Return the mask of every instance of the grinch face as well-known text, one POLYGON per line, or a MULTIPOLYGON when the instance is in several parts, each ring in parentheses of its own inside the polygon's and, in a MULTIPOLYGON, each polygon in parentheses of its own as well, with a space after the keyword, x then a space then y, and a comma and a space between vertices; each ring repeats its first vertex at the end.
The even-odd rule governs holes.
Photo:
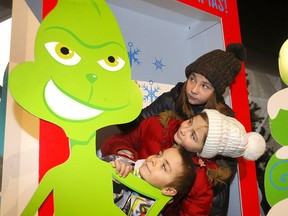
POLYGON ((35 62, 25 62, 14 68, 9 78, 9 87, 13 97, 23 108, 40 118, 58 125, 63 128, 69 138, 77 140, 87 140, 97 129, 109 125, 123 123, 133 120, 140 112, 142 105, 141 93, 138 86, 131 79, 131 72, 127 52, 123 38, 116 21, 110 10, 105 10, 106 4, 92 1, 88 4, 77 3, 77 7, 71 3, 67 4, 63 1, 59 1, 57 6, 46 18, 42 23, 38 31, 35 44, 35 62))

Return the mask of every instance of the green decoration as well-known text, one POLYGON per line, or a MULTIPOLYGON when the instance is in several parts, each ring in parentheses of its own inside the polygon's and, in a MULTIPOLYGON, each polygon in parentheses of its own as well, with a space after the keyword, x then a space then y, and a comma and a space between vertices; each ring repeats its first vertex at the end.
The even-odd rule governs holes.
MULTIPOLYGON (((266 196, 267 200, 271 207, 278 203, 279 202, 287 198, 288 198, 288 192, 287 177, 288 159, 285 159, 277 158, 277 154, 273 154, 268 163, 266 167, 264 187, 266 192, 266 196)), ((286 153, 288 149, 286 147, 286 153)))
MULTIPOLYGON (((104 0, 59 0, 57 5, 42 22, 37 33, 35 44, 35 61, 21 63, 14 68, 9 77, 9 89, 16 102, 30 113, 40 118, 60 126, 64 131, 69 139, 70 149, 70 156, 67 161, 49 170, 44 176, 30 201, 27 205, 22 215, 34 215, 50 193, 53 191, 54 201, 54 215, 110 215, 123 215, 124 213, 114 204, 113 197, 112 177, 118 178, 111 165, 103 161, 96 156, 96 135, 95 131, 108 125, 119 124, 131 121, 139 115, 142 107, 142 97, 139 87, 131 78, 131 70, 124 40, 114 15, 104 0)), ((161 192, 137 177, 131 174, 126 178, 121 178, 117 180, 135 190, 157 200, 147 214, 157 215, 171 197, 162 196, 161 192)))
MULTIPOLYGON (((288 130, 288 87, 277 92, 269 98, 267 106, 267 110, 268 110, 271 133, 273 137, 282 147, 277 150, 271 157, 266 167, 264 180, 266 197, 268 202, 271 207, 271 212, 276 212, 275 209, 282 205, 278 205, 278 204, 286 201, 286 207, 288 203, 288 146, 288 138, 287 134, 288 130)), ((279 68, 281 77, 284 83, 288 84, 288 39, 283 44, 280 50, 279 55, 278 63, 279 68)), ((282 211, 278 209, 278 213, 282 211)))

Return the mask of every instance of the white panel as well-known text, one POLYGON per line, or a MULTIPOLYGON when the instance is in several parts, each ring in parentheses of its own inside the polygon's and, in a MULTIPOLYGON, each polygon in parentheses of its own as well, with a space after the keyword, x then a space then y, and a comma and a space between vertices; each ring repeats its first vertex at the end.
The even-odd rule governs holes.
MULTIPOLYGON (((3 86, 3 78, 6 67, 9 61, 10 49, 10 45, 11 29, 11 25, 12 19, 10 18, 0 23, 0 48, 1 46, 0 55, 0 85, 3 86)), ((0 96, 0 100, 1 102, 1 98, 0 96)))
POLYGON ((215 48, 223 46, 223 39, 222 28, 220 24, 220 19, 187 5, 171 0, 159 0, 155 1, 149 0, 129 0, 121 1, 109 0, 108 2, 117 19, 126 43, 127 48, 131 55, 132 75, 132 79, 147 81, 152 80, 153 82, 164 83, 174 85, 178 82, 186 79, 184 72, 187 65, 196 59, 199 55, 215 48))

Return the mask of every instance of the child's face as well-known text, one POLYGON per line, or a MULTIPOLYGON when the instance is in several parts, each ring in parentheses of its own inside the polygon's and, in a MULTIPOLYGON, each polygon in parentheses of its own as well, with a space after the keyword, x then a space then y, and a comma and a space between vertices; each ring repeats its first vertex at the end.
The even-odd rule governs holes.
POLYGON ((182 122, 178 130, 174 135, 174 140, 177 145, 180 145, 184 147, 187 151, 192 152, 201 152, 202 148, 203 148, 204 142, 207 136, 208 130, 208 125, 204 119, 200 116, 199 115, 194 117, 193 118, 182 122))
POLYGON ((203 76, 197 73, 192 73, 187 80, 186 88, 186 92, 187 98, 189 103, 193 105, 198 105, 206 103, 214 91, 214 89, 211 83, 203 76))
POLYGON ((182 166, 183 161, 181 156, 177 148, 170 148, 163 151, 160 151, 157 155, 153 155, 148 157, 140 168, 139 171, 142 178, 150 184, 160 189, 162 189, 174 181, 177 176, 181 174, 183 169, 182 166))

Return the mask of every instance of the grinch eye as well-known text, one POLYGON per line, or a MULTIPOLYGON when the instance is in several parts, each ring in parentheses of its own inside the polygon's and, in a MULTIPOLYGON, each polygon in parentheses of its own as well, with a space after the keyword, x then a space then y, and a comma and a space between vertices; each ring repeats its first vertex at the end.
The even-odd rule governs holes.
POLYGON ((98 61, 98 64, 105 69, 111 71, 117 71, 123 68, 125 64, 125 61, 119 57, 117 56, 118 57, 112 56, 108 56, 108 57, 98 61))
POLYGON ((50 55, 57 61, 62 64, 70 66, 78 64, 80 62, 81 58, 77 53, 72 50, 67 46, 61 43, 57 42, 49 42, 45 44, 45 46, 50 55))

